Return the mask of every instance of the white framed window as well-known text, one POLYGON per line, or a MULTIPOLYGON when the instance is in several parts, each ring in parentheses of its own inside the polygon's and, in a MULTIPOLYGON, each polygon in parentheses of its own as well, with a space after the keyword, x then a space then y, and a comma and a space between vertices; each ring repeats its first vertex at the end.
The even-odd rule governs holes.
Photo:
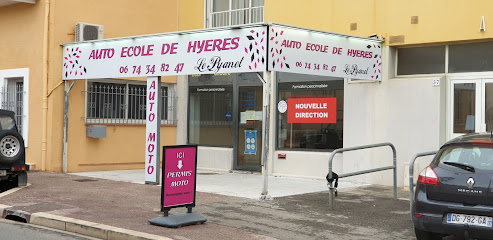
POLYGON ((397 62, 396 75, 407 75, 430 74, 441 74, 445 73, 446 59, 446 45, 442 45, 438 46, 425 46, 419 47, 397 48, 397 62))
POLYGON ((493 72, 493 41, 487 41, 485 42, 462 43, 443 45, 408 47, 398 47, 395 55, 396 67, 395 72, 396 76, 424 75, 437 74, 449 74, 478 72, 493 72))
POLYGON ((206 27, 220 27, 238 25, 262 22, 264 21, 264 0, 206 0, 206 27))
MULTIPOLYGON (((102 80, 92 80, 86 82, 86 106, 85 119, 86 123, 103 124, 146 124, 146 82, 136 81, 129 81, 100 79, 102 80)), ((162 84, 161 89, 161 98, 159 104, 161 111, 161 124, 176 124, 176 98, 174 92, 174 85, 170 84, 162 84)))
POLYGON ((12 69, 0 70, 0 108, 7 110, 14 111, 18 130, 24 138, 24 146, 28 147, 29 112, 29 68, 22 68, 18 69, 12 69))

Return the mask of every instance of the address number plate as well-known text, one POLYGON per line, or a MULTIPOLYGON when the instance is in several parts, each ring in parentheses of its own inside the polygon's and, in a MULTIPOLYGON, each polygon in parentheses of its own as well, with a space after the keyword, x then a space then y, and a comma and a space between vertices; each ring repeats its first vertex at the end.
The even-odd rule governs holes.
POLYGON ((448 213, 447 216, 447 223, 458 224, 465 224, 477 226, 492 227, 493 218, 491 217, 480 216, 474 215, 459 214, 453 213, 448 213))

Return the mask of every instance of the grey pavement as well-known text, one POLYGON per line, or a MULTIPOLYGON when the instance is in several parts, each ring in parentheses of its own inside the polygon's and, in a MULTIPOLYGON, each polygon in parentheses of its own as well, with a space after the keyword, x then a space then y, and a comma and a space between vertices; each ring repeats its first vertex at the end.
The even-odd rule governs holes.
MULTIPOLYGON (((264 178, 260 173, 244 172, 226 172, 216 171, 198 170, 197 175, 196 191, 201 192, 213 193, 230 196, 254 199, 258 199, 262 190, 264 182, 264 178)), ((273 176, 268 176, 268 193, 272 198, 281 197, 308 193, 324 191, 328 190, 326 179, 303 178, 299 177, 273 176)), ((71 173, 73 175, 103 179, 143 184, 145 183, 144 178, 144 170, 122 170, 120 171, 110 171, 71 173)), ((364 185, 340 179, 340 189, 359 187, 364 185)))
MULTIPOLYGON (((28 216, 30 223, 61 229, 104 239, 170 239, 182 240, 193 239, 347 239, 415 239, 409 213, 408 190, 398 189, 399 200, 392 200, 392 187, 369 185, 359 185, 348 182, 340 182, 339 195, 336 199, 334 210, 328 210, 328 193, 325 180, 284 177, 269 177, 269 192, 275 198, 270 201, 261 201, 256 199, 261 193, 263 177, 257 174, 214 172, 201 171, 197 179, 196 207, 192 211, 207 218, 207 223, 174 229, 150 225, 147 220, 163 215, 160 211, 160 186, 143 184, 143 173, 136 171, 107 172, 76 174, 64 174, 33 171, 29 173, 29 186, 0 196, 0 203, 5 205, 4 215, 8 213, 28 216), (137 183, 131 182, 134 175, 137 183), (252 185, 248 189, 244 185, 252 185)), ((170 214, 182 214, 186 212, 185 208, 172 209, 170 214)))

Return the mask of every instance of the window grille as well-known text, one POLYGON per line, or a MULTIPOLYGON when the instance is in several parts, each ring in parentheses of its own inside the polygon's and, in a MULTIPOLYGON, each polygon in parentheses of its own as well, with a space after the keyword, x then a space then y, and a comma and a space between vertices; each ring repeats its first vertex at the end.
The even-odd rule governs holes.
POLYGON ((24 117, 23 106, 23 98, 25 93, 23 87, 23 82, 15 82, 15 85, 11 85, 7 86, 1 88, 1 104, 0 102, 1 109, 13 111, 15 114, 15 118, 17 126, 19 133, 22 133, 23 121, 24 117))
MULTIPOLYGON (((86 98, 87 105, 86 110, 86 123, 105 124, 146 124, 146 85, 128 84, 97 82, 89 82, 87 87, 86 98)), ((161 98, 159 104, 161 107, 161 124, 176 124, 176 98, 168 86, 161 86, 161 98)))
POLYGON ((228 2, 221 1, 215 0, 211 0, 213 6, 209 14, 209 27, 219 27, 237 25, 264 22, 264 5, 263 1, 255 0, 232 0, 228 2))

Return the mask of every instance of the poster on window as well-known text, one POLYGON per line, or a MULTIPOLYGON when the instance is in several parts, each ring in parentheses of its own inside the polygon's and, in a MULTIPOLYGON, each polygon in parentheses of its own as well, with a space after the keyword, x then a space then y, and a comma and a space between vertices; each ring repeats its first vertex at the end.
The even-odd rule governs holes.
POLYGON ((337 99, 334 97, 330 97, 326 98, 288 98, 288 123, 337 123, 337 99))
POLYGON ((244 154, 251 154, 255 155, 257 151, 257 130, 245 130, 245 150, 244 154))

